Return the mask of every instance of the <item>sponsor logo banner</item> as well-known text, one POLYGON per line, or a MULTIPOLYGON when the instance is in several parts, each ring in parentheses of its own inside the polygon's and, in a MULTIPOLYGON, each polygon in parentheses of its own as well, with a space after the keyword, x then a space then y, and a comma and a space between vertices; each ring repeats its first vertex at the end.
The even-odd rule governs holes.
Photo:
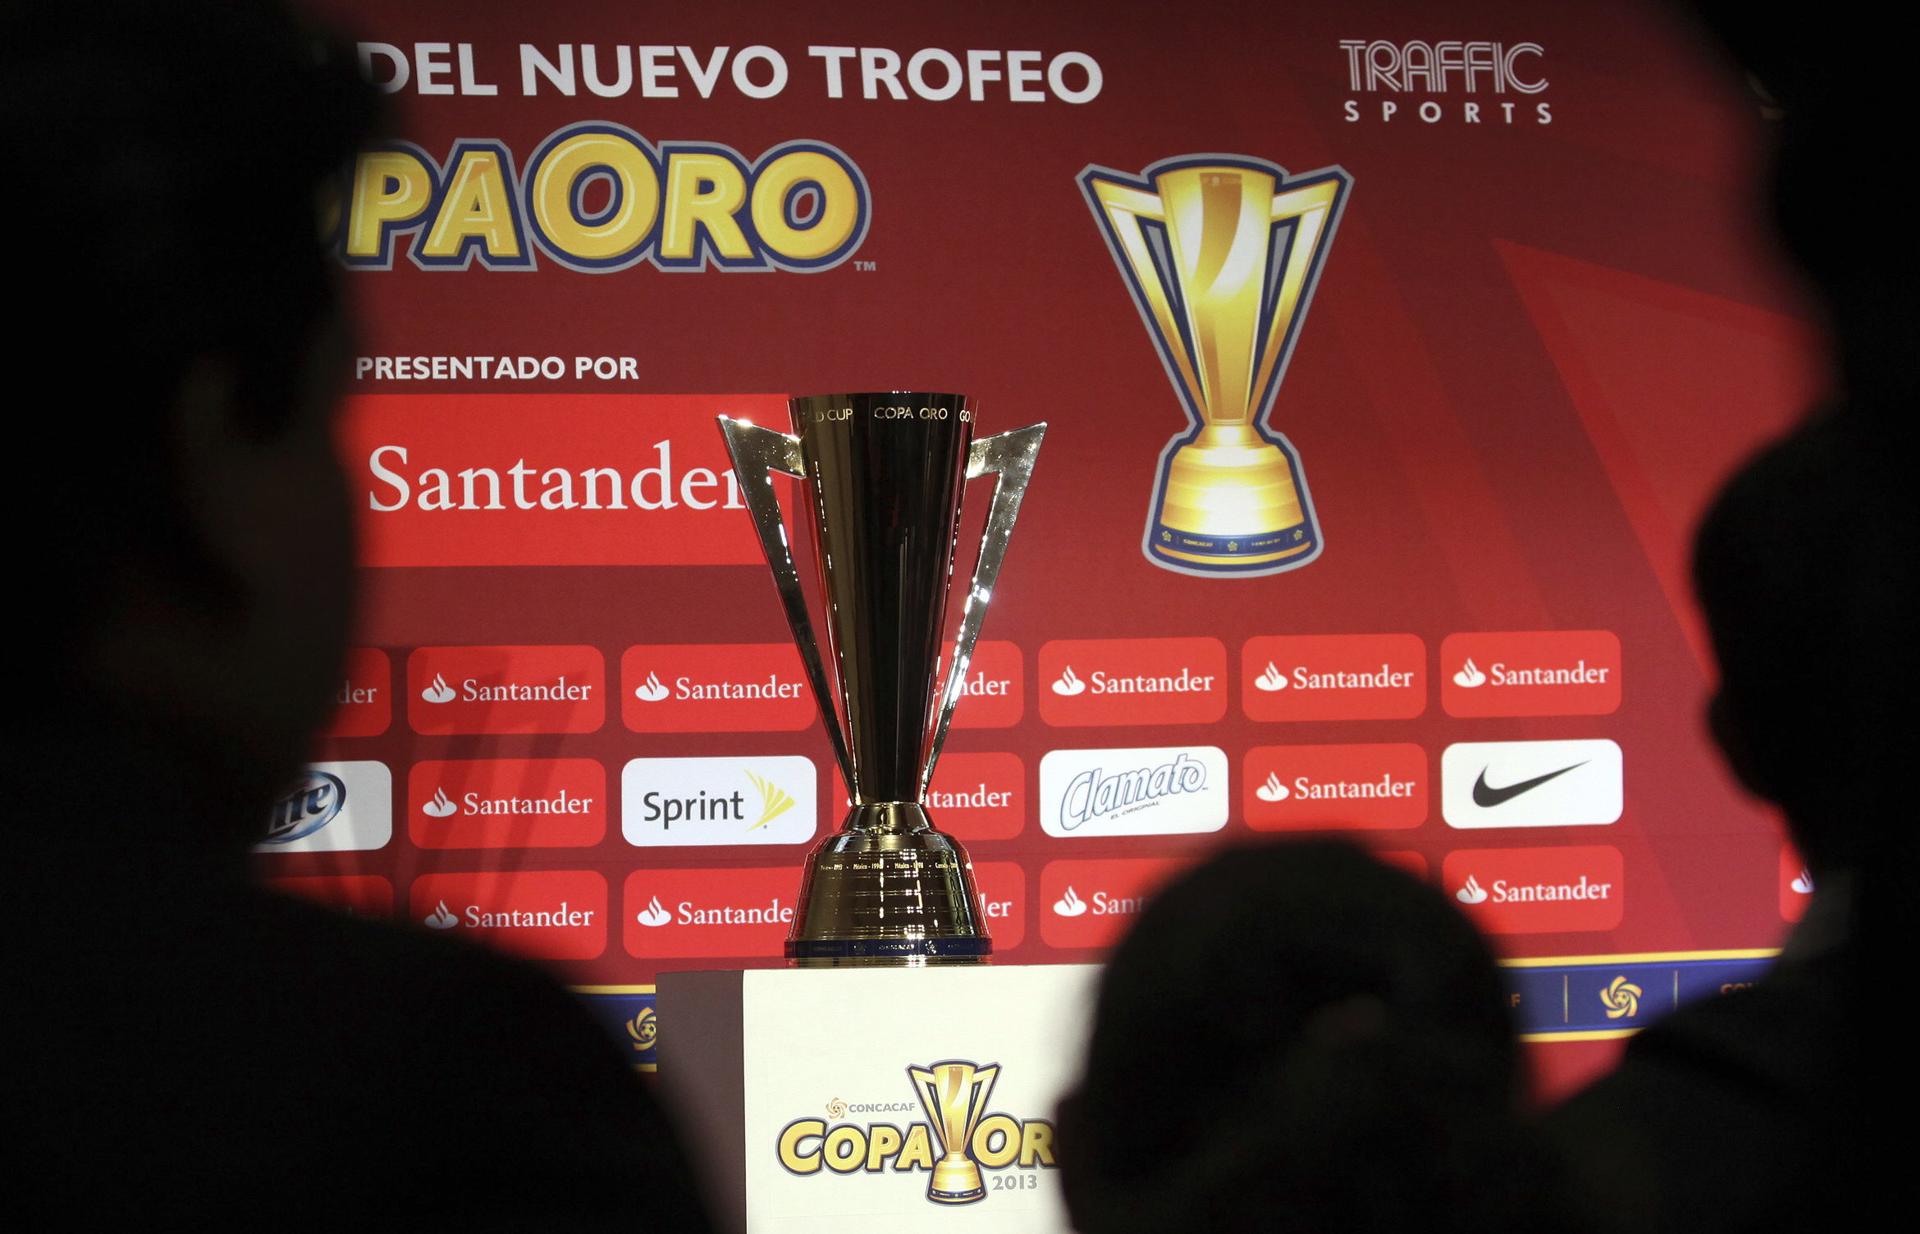
POLYGON ((622 832, 634 846, 784 845, 806 843, 818 829, 817 771, 806 757, 765 755, 745 757, 631 759, 622 770, 622 832))
POLYGON ((1039 653, 1039 712, 1048 724, 1059 726, 1152 725, 1214 723, 1223 717, 1227 706, 1225 645, 1213 638, 1057 640, 1043 644, 1039 653))
POLYGON ((621 659, 621 706, 625 725, 634 732, 800 731, 813 725, 818 711, 797 650, 791 642, 778 643, 641 645, 629 648, 621 659))
POLYGON ((798 864, 771 868, 640 870, 629 875, 624 884, 622 936, 627 954, 639 959, 698 958, 779 958, 790 927, 802 874, 798 864))
POLYGON ((1621 923, 1625 896, 1622 854, 1610 845, 1537 849, 1488 849, 1451 852, 1443 862, 1443 884, 1481 929, 1491 934, 1599 931, 1614 929, 1621 923))
MULTIPOLYGON (((963 841, 1008 839, 1023 831, 1027 813, 1024 763, 1012 752, 942 752, 924 804, 935 828, 963 841)), ((833 801, 842 807, 851 800, 836 767, 831 771, 834 793, 833 801)))
POLYGON ((1579 715, 1607 715, 1617 710, 1621 700, 1622 653, 1618 637, 1608 630, 1465 633, 1450 635, 1443 642, 1440 659, 1442 702, 1446 713, 1458 717, 1579 715))
POLYGON ((1368 719, 1411 719, 1424 713, 1427 700, 1425 643, 1409 633, 1376 635, 1263 636, 1250 639, 1242 649, 1241 676, 1243 708, 1250 719, 1264 721, 1368 719))
POLYGON ((1025 873, 1017 862, 975 862, 973 867, 982 915, 992 940, 996 954, 1002 955, 1018 947, 1024 941, 1026 920, 1025 873))
POLYGON ((356 488, 362 563, 369 566, 655 565, 757 564, 763 559, 714 420, 723 412, 765 423, 785 423, 785 398, 777 395, 592 395, 549 393, 494 395, 439 393, 431 395, 360 395, 347 400, 341 446, 356 488))
POLYGON ((394 894, 392 885, 387 878, 377 875, 279 876, 265 880, 269 887, 357 916, 379 919, 389 918, 393 915, 394 894))
POLYGON ((1022 658, 1018 645, 1007 641, 981 641, 976 644, 975 651, 963 680, 962 697, 953 714, 951 728, 1003 728, 1017 724, 1023 715, 1024 705, 1022 658))
POLYGON ((421 647, 410 654, 407 667, 408 717, 414 731, 424 735, 542 733, 586 733, 601 729, 605 716, 605 663, 600 651, 590 646, 471 646, 463 647, 421 647))
POLYGON ((1226 754, 1215 746, 1052 750, 1042 757, 1040 772, 1041 824, 1047 835, 1070 838, 1204 833, 1221 830, 1229 814, 1228 770, 1226 754))
POLYGON ((1068 860, 1048 862, 1042 869, 1039 882, 1038 908, 1041 938, 1055 948, 1104 948, 1114 943, 1129 929, 1151 895, 1186 863, 1177 858, 1148 858, 1144 859, 1068 860))
POLYGON ((1609 739, 1584 740, 1454 743, 1442 753, 1442 806, 1447 825, 1458 829, 1608 825, 1620 819, 1623 809, 1623 758, 1621 748, 1609 739))
POLYGON ((536 958, 582 960, 598 957, 606 946, 607 883, 600 874, 590 871, 503 870, 472 873, 438 873, 421 876, 412 883, 409 900, 409 917, 429 929, 466 936, 501 949, 536 958))
POLYGON ((408 832, 415 845, 425 849, 466 849, 584 847, 598 844, 605 836, 608 816, 605 769, 592 759, 502 759, 462 761, 424 761, 409 770, 407 802, 408 832))
POLYGON ((334 696, 335 707, 322 734, 327 737, 358 737, 375 736, 385 732, 391 721, 390 663, 385 652, 374 648, 354 648, 347 651, 344 676, 334 696))
MULTIPOLYGON (((628 954, 639 959, 734 958, 748 959, 781 957, 804 873, 798 864, 781 867, 664 869, 639 870, 627 876, 623 891, 623 944, 628 954)), ((997 951, 1017 947, 1024 937, 1024 875, 1016 862, 987 862, 974 865, 983 913, 997 951)))
POLYGON ((255 851, 267 853, 301 853, 374 850, 386 847, 393 835, 391 773, 383 763, 370 761, 313 763, 275 802, 261 841, 255 851))
POLYGON ((1425 822, 1428 812, 1428 774, 1425 750, 1411 743, 1383 744, 1267 746, 1252 748, 1245 757, 1242 804, 1247 823, 1258 830, 1412 828, 1425 822))

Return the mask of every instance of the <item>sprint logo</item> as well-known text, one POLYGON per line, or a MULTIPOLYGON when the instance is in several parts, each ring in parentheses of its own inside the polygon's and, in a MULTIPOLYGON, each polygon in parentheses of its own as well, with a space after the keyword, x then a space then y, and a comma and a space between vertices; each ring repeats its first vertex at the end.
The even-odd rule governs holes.
POLYGON ((817 771, 810 759, 794 756, 633 759, 622 771, 622 832, 630 844, 644 847, 762 844, 802 844, 812 839, 817 829, 817 771))

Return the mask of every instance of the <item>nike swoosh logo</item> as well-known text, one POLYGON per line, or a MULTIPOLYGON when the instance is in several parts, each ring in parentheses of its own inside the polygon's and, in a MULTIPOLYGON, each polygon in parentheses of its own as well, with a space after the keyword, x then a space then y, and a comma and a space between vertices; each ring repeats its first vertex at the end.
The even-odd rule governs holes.
POLYGON ((1578 763, 1526 780, 1497 788, 1489 785, 1486 780, 1486 767, 1482 770, 1472 790, 1473 803, 1483 808, 1491 808, 1502 804, 1587 763, 1588 759, 1578 763))

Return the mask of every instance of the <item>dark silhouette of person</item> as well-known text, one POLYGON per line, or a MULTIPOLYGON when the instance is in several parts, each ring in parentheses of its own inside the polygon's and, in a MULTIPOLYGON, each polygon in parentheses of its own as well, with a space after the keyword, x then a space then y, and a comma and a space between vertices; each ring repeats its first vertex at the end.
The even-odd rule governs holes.
POLYGON ((1150 1234, 1154 1232, 1486 1230, 1553 1229, 1548 1161, 1524 1137, 1515 1111, 1524 1087, 1508 1006, 1494 963, 1478 934, 1440 891, 1343 844, 1316 840, 1227 850, 1180 877, 1154 896, 1110 959, 1099 985, 1083 1075, 1058 1112, 1061 1180, 1071 1218, 1081 1234, 1150 1234))
POLYGON ((1879 833, 1907 826, 1912 807, 1903 798, 1913 721, 1900 713, 1912 706, 1920 549, 1912 500, 1896 486, 1881 435, 1863 416, 1822 416, 1760 453, 1723 490, 1697 535, 1695 577, 1721 671, 1709 721, 1737 776, 1752 792, 1779 805, 1814 881, 1812 901, 1775 966, 1759 984, 1678 1011, 1633 1038, 1619 1067, 1547 1117, 1546 1128, 1562 1148, 1580 1208, 1602 1217, 1604 1229, 1700 1231, 1796 1228, 1831 1220, 1836 1199, 1876 1184, 1865 1168, 1867 1111, 1878 1088, 1908 1089, 1903 1064, 1864 1037, 1862 881, 1876 857, 1890 851, 1879 833))
POLYGON ((1546 1119, 1575 1183, 1574 1201, 1613 1229, 1711 1231, 1804 1228, 1891 1190, 1905 1168, 1898 1128, 1912 1109, 1911 1065, 1890 1039, 1903 991, 1892 969, 1876 970, 1871 953, 1912 940, 1916 854, 1910 779, 1920 675, 1920 509, 1911 475, 1920 369, 1911 336, 1920 316, 1920 255, 1901 239, 1910 171, 1890 151, 1886 118, 1905 108, 1901 83, 1863 58, 1861 11, 1844 4, 1813 19, 1775 8, 1702 0, 1692 6, 1737 60, 1775 121, 1771 199, 1783 244, 1809 280, 1834 340, 1835 401, 1746 464, 1720 493, 1696 536, 1694 577, 1718 662, 1719 682, 1709 709, 1710 727, 1743 785, 1779 808, 1815 883, 1810 906, 1774 968, 1757 986, 1683 1009, 1633 1039, 1619 1067, 1546 1119))
POLYGON ((0 208, 9 247, 10 616, 3 863, 6 1165, 0 1227, 104 1230, 182 1224, 211 1229, 705 1230, 706 1225, 676 1136, 616 1049, 561 987, 532 967, 421 932, 357 920, 266 892, 249 880, 248 853, 274 799, 302 764, 340 674, 353 597, 350 507, 329 424, 348 336, 315 206, 368 133, 376 110, 340 52, 269 3, 179 0, 174 3, 18 4, 0 17, 0 146, 10 177, 0 208))

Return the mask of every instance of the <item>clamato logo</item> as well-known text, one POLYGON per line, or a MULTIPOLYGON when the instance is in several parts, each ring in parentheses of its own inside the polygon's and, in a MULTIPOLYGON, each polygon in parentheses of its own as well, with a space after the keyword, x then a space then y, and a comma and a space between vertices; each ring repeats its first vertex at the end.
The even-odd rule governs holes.
POLYGON ((787 415, 784 395, 594 395, 536 392, 482 395, 437 391, 430 395, 367 394, 348 399, 342 426, 342 456, 355 464, 362 564, 370 566, 649 565, 759 564, 763 558, 714 418, 722 413, 781 424, 787 415))
POLYGON ((385 732, 391 723, 392 709, 390 681, 392 668, 385 652, 374 648, 349 649, 346 657, 345 674, 334 694, 334 708, 322 736, 341 738, 375 736, 385 732))
MULTIPOLYGON (((981 641, 976 644, 974 653, 962 677, 960 699, 954 711, 950 727, 958 729, 1004 728, 1018 723, 1024 712, 1023 670, 1021 654, 1017 644, 1006 641, 981 641)), ((950 646, 946 655, 953 654, 950 646)))
POLYGON ((1044 643, 1039 652, 1039 678, 1047 686, 1039 693, 1041 717, 1049 724, 1059 726, 1159 725, 1216 722, 1226 711, 1226 654, 1224 645, 1213 638, 1169 638, 1165 639, 1060 640, 1044 643))
POLYGON ((622 832, 629 843, 640 847, 805 844, 817 829, 817 771, 806 757, 769 755, 760 757, 648 758, 630 760, 622 770, 622 832))
POLYGON ((1624 862, 1618 849, 1607 846, 1532 849, 1495 849, 1455 851, 1444 859, 1442 881, 1481 930, 1494 934, 1605 931, 1619 926, 1624 910, 1624 862))
POLYGON ((463 761, 427 761, 415 764, 408 774, 408 832, 415 846, 425 849, 472 849, 589 847, 605 837, 608 819, 605 770, 596 759, 501 759, 463 761))
POLYGON ((1152 893, 1185 864, 1180 858, 1066 860, 1050 862, 1041 870, 1038 898, 1040 905, 1040 936, 1045 943, 1054 948, 1103 948, 1111 945, 1129 929, 1152 893))
POLYGON ((1040 769, 1041 823, 1047 835, 1070 838, 1200 833, 1218 831, 1225 825, 1229 810, 1226 754, 1216 746, 1053 750, 1043 756, 1040 769))
POLYGON ((385 848, 393 834, 391 773, 383 763, 368 761, 314 763, 275 801, 256 851, 266 853, 364 851, 385 848))
POLYGON ((1425 821, 1428 813, 1427 762, 1423 748, 1407 743, 1369 745, 1315 745, 1254 747, 1244 761, 1242 809, 1249 826, 1261 830, 1322 830, 1415 828, 1425 821))
POLYGON ((1533 41, 1512 42, 1441 40, 1339 39, 1338 48, 1343 58, 1349 93, 1342 105, 1342 117, 1346 123, 1399 124, 1410 127, 1547 125, 1554 121, 1550 104, 1544 97, 1550 84, 1545 74, 1545 48, 1533 41))
POLYGON ((435 930, 466 936, 511 952, 544 959, 586 960, 600 956, 606 945, 607 885, 603 877, 593 871, 548 871, 502 870, 477 873, 441 873, 424 875, 413 882, 409 898, 411 918, 435 930))
POLYGON ((468 646, 417 648, 408 658, 409 720, 414 731, 423 735, 539 733, 582 733, 600 730, 605 720, 605 663, 600 651, 590 646, 468 646))
POLYGON ((981 1172, 1030 1171, 1055 1167, 1053 1123, 1042 1118, 1021 1118, 994 1110, 991 1098, 1001 1067, 959 1059, 905 1067, 907 1088, 919 1101, 845 1102, 836 1097, 823 1104, 830 1117, 808 1114, 784 1125, 774 1147, 780 1166, 799 1177, 855 1174, 926 1176, 926 1200, 941 1205, 971 1204, 986 1199, 990 1190, 1008 1189, 981 1172), (868 1123, 836 1121, 848 1113, 882 1110, 898 1120, 868 1123), (917 1122, 899 1116, 917 1110, 925 1116, 917 1122))
POLYGON ((1620 819, 1624 807, 1622 748, 1609 739, 1456 743, 1444 749, 1441 761, 1443 814, 1449 826, 1459 829, 1583 826, 1609 825, 1620 819))
POLYGON ((386 877, 376 875, 279 876, 265 880, 269 887, 354 915, 375 919, 389 919, 393 913, 394 894, 392 885, 386 877))
POLYGON ((1257 721, 1373 719, 1412 719, 1426 711, 1426 644, 1415 635, 1266 636, 1250 639, 1241 650, 1242 704, 1247 717, 1257 721))
POLYGON ((1452 717, 1586 715, 1606 715, 1618 710, 1621 700, 1621 648, 1617 636, 1608 631, 1533 631, 1453 634, 1443 641, 1440 658, 1443 708, 1452 717))
POLYGON ((800 731, 813 725, 818 711, 797 650, 791 642, 780 643, 643 645, 629 648, 622 657, 622 715, 628 730, 646 733, 757 731, 800 731))

